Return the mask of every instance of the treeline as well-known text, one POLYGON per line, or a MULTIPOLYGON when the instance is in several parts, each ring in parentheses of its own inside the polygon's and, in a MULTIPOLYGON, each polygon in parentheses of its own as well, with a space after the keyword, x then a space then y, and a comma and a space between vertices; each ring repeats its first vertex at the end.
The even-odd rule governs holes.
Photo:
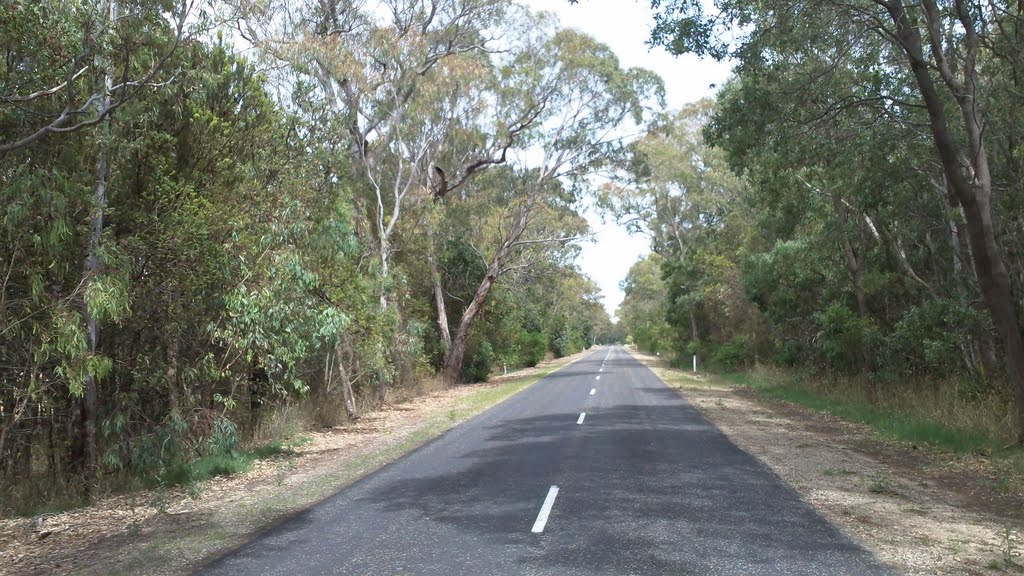
POLYGON ((1024 4, 951 1, 778 2, 770 4, 724 0, 713 14, 690 2, 663 2, 654 39, 672 50, 735 60, 735 74, 713 103, 701 103, 664 122, 635 146, 629 181, 607 201, 652 235, 655 255, 635 266, 626 283, 627 298, 620 316, 643 347, 669 350, 687 362, 696 353, 708 364, 725 370, 762 361, 862 377, 876 391, 954 382, 960 397, 998 396, 1016 403, 1017 424, 1011 418, 1001 423, 1008 435, 1024 439, 1024 350, 1021 339, 1022 281, 1024 277, 1024 147, 1024 4), (650 294, 666 294, 653 304, 650 294))
POLYGON ((69 495, 88 496, 137 482, 159 483, 199 456, 231 452, 252 438, 273 433, 282 409, 309 425, 334 425, 386 399, 413 393, 422 381, 485 381, 490 373, 580 351, 612 333, 595 286, 572 262, 588 226, 575 209, 590 174, 625 156, 611 129, 626 121, 640 124, 660 96, 660 80, 648 72, 621 68, 609 48, 504 0, 389 1, 376 9, 346 0, 200 2, 191 0, 13 0, 0 4, 0 365, 0 514, 69 495))

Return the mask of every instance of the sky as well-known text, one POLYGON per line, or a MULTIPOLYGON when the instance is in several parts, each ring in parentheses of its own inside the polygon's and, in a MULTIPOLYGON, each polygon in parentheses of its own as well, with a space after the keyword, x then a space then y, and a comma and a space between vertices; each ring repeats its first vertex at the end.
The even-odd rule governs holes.
MULTIPOLYGON (((678 109, 686 104, 714 94, 716 90, 711 85, 721 86, 729 75, 729 65, 710 60, 703 61, 691 56, 673 57, 662 49, 649 49, 646 44, 653 21, 649 0, 583 0, 575 5, 566 0, 526 0, 526 4, 536 11, 542 10, 556 13, 563 25, 585 32, 611 48, 625 67, 642 67, 658 73, 665 81, 669 109, 678 109)), ((585 214, 595 236, 595 242, 583 244, 578 263, 582 271, 600 286, 605 307, 613 317, 624 296, 618 285, 636 260, 649 252, 649 240, 641 236, 632 237, 621 227, 612 222, 602 223, 600 215, 591 211, 585 214)))

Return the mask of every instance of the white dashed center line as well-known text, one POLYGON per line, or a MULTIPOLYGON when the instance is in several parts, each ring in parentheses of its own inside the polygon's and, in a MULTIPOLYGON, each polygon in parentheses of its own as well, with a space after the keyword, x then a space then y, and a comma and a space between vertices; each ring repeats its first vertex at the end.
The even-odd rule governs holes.
POLYGON ((600 376, 599 374, 596 378, 596 380, 600 380, 600 376))
POLYGON ((544 501, 534 524, 531 530, 532 533, 542 533, 544 529, 555 500, 559 490, 558 486, 552 485, 544 501))
POLYGON ((595 395, 596 393, 596 389, 591 389, 590 394, 591 395, 595 395))
POLYGON ((581 412, 577 422, 578 425, 583 423, 586 416, 586 414, 585 412, 581 412))

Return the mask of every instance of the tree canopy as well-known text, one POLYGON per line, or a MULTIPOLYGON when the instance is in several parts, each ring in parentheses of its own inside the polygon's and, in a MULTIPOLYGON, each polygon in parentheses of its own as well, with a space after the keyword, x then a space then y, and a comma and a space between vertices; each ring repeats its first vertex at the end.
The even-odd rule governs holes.
MULTIPOLYGON (((699 123, 707 146, 670 165, 681 169, 661 186, 665 171, 643 143, 637 146, 626 183, 610 197, 621 218, 635 218, 652 235, 656 252, 671 251, 661 264, 667 294, 664 309, 678 355, 700 352, 726 366, 771 357, 780 362, 866 375, 877 386, 898 386, 901 378, 956 378, 969 392, 1012 396, 1017 407, 1017 441, 1024 439, 1024 348, 1021 337, 1020 203, 1024 156, 1019 145, 1024 6, 951 0, 907 4, 898 0, 783 2, 656 0, 652 42, 675 52, 732 60, 735 72, 707 116, 674 119, 671 130, 691 130, 699 123), (740 180, 702 181, 723 162, 740 180)), ((666 137, 664 129, 651 131, 642 142, 654 143, 666 137)))
POLYGON ((335 425, 378 403, 414 393, 425 380, 441 377, 450 382, 486 380, 492 373, 578 352, 613 334, 597 288, 576 266, 573 258, 590 231, 579 212, 593 172, 625 158, 615 128, 625 120, 641 125, 659 104, 661 80, 648 71, 623 68, 607 46, 521 6, 490 0, 387 1, 376 7, 346 0, 288 1, 17 0, 0 5, 0 133, 0 430, 0 508, 15 508, 68 493, 90 496, 130 482, 166 483, 199 456, 232 452, 251 439, 277 435, 285 414, 300 425, 335 425))

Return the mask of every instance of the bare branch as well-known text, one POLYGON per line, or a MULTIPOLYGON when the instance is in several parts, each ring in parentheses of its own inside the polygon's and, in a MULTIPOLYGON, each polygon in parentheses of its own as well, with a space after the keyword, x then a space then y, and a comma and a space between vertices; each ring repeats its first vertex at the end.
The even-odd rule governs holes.
POLYGON ((25 96, 0 96, 0 102, 11 103, 21 103, 28 102, 46 96, 52 95, 65 88, 87 71, 91 67, 87 65, 74 74, 64 82, 52 88, 35 92, 25 96))

